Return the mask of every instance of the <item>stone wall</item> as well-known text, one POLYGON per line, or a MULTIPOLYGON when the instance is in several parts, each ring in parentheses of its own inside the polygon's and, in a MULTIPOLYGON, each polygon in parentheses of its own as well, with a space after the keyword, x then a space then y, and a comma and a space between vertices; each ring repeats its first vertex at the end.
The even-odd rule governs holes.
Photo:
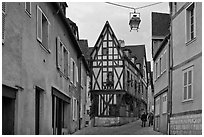
POLYGON ((183 135, 187 134, 192 135, 201 135, 202 133, 202 113, 200 114, 195 114, 179 116, 175 116, 170 118, 170 134, 173 135, 183 135))
POLYGON ((116 126, 126 124, 137 120, 139 118, 133 117, 95 117, 95 121, 94 126, 116 126))

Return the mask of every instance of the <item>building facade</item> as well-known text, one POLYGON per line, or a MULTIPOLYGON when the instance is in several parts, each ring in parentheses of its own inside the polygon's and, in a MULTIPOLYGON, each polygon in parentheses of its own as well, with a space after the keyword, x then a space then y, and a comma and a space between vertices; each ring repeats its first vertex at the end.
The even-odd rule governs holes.
POLYGON ((168 63, 169 39, 169 32, 170 16, 169 14, 159 13, 154 13, 153 11, 152 16, 152 47, 153 67, 153 71, 154 91, 154 112, 155 116, 154 125, 154 130, 167 134, 168 130, 168 121, 167 108, 168 88, 168 75, 169 77, 168 68, 168 63))
POLYGON ((171 2, 170 4, 171 18, 172 22, 171 23, 171 35, 172 33, 171 42, 172 50, 173 54, 172 77, 172 100, 170 124, 170 134, 202 134, 202 2, 171 2))
POLYGON ((149 113, 151 113, 149 112, 154 113, 154 92, 153 77, 153 71, 151 71, 151 63, 149 60, 147 63, 147 72, 148 76, 147 74, 148 78, 148 81, 149 79, 148 84, 148 101, 147 112, 149 113))
MULTIPOLYGON (((143 76, 140 70, 136 67, 135 60, 137 58, 131 58, 130 54, 131 50, 127 48, 123 49, 121 48, 121 44, 117 39, 110 25, 107 21, 90 55, 91 81, 91 114, 93 121, 93 126, 101 126, 120 125, 134 120, 138 118, 141 110, 146 111, 147 103, 147 87, 143 76)), ((147 72, 146 70, 143 72, 147 72)), ((143 65, 140 66, 143 67, 143 65)))
MULTIPOLYGON (((80 68, 87 71, 87 68, 79 65, 84 63, 82 53, 76 38, 71 29, 65 15, 67 5, 66 3, 20 2, 7 2, 2 4, 2 75, 2 134, 42 134, 46 135, 51 134, 69 134, 79 129, 80 92, 79 87, 82 83, 78 80, 81 74, 80 68)), ((86 77, 87 73, 82 73, 86 77)))

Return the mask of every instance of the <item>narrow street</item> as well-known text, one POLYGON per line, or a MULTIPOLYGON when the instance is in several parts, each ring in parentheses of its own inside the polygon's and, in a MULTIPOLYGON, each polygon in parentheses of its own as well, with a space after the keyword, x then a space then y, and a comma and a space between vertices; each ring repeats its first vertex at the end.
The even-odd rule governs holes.
POLYGON ((138 120, 137 121, 120 126, 114 127, 87 127, 74 133, 73 135, 163 135, 163 134, 159 132, 153 131, 153 126, 149 127, 148 126, 144 127, 141 127, 141 122, 142 121, 138 120))

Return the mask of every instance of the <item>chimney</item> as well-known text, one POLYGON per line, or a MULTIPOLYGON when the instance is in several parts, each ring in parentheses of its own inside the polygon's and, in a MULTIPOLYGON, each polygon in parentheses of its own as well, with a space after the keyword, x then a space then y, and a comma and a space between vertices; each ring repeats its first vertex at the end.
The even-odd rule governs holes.
POLYGON ((130 59, 131 55, 131 50, 130 49, 126 49, 126 47, 123 51, 128 58, 130 59))
POLYGON ((119 42, 121 47, 125 47, 125 41, 123 40, 119 40, 119 42))

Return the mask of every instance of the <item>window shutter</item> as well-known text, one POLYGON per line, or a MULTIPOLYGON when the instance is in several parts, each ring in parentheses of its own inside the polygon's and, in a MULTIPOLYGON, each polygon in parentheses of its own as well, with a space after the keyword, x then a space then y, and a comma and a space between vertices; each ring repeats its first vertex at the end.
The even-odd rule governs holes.
POLYGON ((60 70, 61 69, 60 62, 61 58, 60 57, 60 40, 59 35, 56 39, 56 64, 58 69, 60 70))
POLYGON ((25 2, 25 8, 27 12, 31 15, 31 2, 25 2))
POLYGON ((4 2, 2 2, 2 41, 4 44, 5 32, 5 15, 6 7, 6 3, 4 2))
POLYGON ((166 69, 166 61, 167 63, 166 56, 166 52, 165 50, 163 61, 164 59, 163 67, 164 65, 164 72, 166 69))
POLYGON ((78 81, 78 67, 76 65, 76 84, 78 81))
POLYGON ((73 120, 75 120, 75 101, 73 97, 72 101, 72 105, 73 109, 72 108, 73 114, 73 120))
POLYGON ((82 66, 81 68, 81 77, 80 75, 81 79, 81 86, 83 87, 84 78, 83 74, 84 76, 82 66))
POLYGON ((64 63, 64 45, 62 43, 61 52, 61 71, 64 75, 64 68, 65 70, 64 63))
POLYGON ((70 75, 70 52, 68 50, 68 55, 67 58, 68 56, 67 62, 68 60, 68 78, 70 75))
POLYGON ((70 62, 71 60, 70 65, 70 79, 72 83, 73 81, 73 59, 71 58, 70 62))
POLYGON ((40 8, 39 7, 38 5, 37 7, 37 38, 41 43, 42 41, 42 12, 40 8))

